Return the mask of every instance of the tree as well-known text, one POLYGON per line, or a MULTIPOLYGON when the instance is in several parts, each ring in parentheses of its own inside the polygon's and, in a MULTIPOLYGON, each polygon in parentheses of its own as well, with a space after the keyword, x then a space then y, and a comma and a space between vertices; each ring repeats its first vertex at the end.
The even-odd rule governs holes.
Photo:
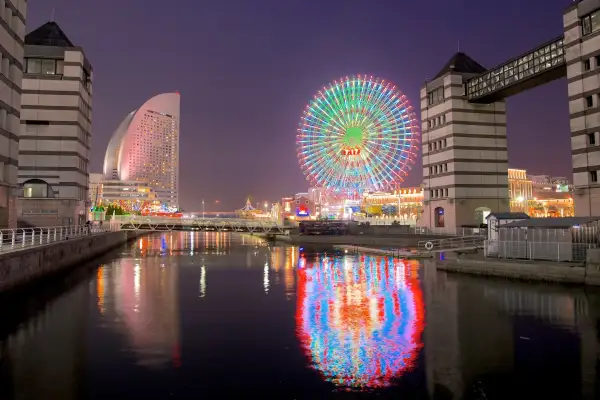
POLYGON ((127 215, 127 212, 121 207, 117 205, 109 205, 106 209, 106 217, 109 218, 113 215, 127 215))

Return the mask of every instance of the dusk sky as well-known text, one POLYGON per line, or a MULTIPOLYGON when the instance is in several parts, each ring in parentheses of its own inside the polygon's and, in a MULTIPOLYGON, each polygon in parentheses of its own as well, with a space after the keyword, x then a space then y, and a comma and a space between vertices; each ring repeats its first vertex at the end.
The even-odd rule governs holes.
MULTIPOLYGON (((92 172, 100 172, 109 137, 127 113, 142 105, 148 98, 164 92, 181 91, 182 101, 180 140, 180 200, 184 210, 200 210, 203 197, 206 201, 206 211, 239 209, 250 194, 258 201, 273 200, 308 189, 296 158, 295 137, 302 110, 322 86, 345 75, 366 73, 394 82, 410 100, 419 116, 419 91, 424 82, 435 75, 459 48, 489 69, 562 34, 562 12, 573 0, 505 0, 501 2, 468 0, 169 0, 47 0, 28 2, 28 32, 51 19, 53 5, 56 20, 72 42, 83 47, 94 68, 92 172)), ((527 169, 530 173, 546 173, 571 177, 570 139, 566 79, 561 80, 508 99, 508 135, 510 167, 527 169)), ((420 158, 405 182, 406 186, 421 184, 420 158)))

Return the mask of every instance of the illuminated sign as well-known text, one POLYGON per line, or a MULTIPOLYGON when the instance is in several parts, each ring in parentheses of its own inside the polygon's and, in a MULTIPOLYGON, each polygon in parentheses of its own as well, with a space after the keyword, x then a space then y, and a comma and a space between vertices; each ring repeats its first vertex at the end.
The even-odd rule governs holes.
POLYGON ((305 217, 310 215, 308 209, 307 211, 306 207, 298 207, 296 210, 296 215, 300 217, 305 217))
POLYGON ((346 148, 342 149, 342 155, 346 156, 353 155, 359 155, 360 153, 360 149, 356 147, 354 148, 346 148))

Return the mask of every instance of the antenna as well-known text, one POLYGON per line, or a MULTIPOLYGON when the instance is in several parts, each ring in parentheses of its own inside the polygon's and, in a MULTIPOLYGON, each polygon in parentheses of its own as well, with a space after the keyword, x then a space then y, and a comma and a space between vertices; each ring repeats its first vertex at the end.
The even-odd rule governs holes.
POLYGON ((457 42, 457 51, 460 52, 460 38, 457 42))
POLYGON ((50 21, 53 22, 55 22, 55 7, 53 6, 51 10, 51 17, 50 21))

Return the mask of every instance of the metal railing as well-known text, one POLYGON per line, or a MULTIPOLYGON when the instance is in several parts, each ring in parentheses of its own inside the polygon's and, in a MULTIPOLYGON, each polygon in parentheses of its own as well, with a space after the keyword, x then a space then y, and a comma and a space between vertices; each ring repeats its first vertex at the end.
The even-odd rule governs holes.
POLYGON ((457 227, 453 229, 444 229, 432 230, 428 228, 422 227, 410 227, 410 233, 413 233, 417 235, 440 236, 453 236, 462 237, 483 236, 487 236, 487 228, 475 228, 457 227))
POLYGON ((62 241, 84 236, 107 232, 119 228, 105 223, 104 225, 92 225, 90 226, 82 225, 47 227, 24 228, 12 229, 4 229, 0 230, 0 253, 10 251, 62 241))
POLYGON ((495 256, 499 258, 510 259, 535 260, 574 262, 584 262, 589 249, 598 247, 594 244, 589 244, 565 242, 540 242, 518 241, 486 241, 485 246, 485 256, 490 257, 495 256))
POLYGON ((385 218, 363 217, 354 217, 352 218, 355 222, 364 223, 368 222, 371 225, 382 226, 386 226, 393 225, 395 221, 395 223, 402 225, 408 225, 415 228, 416 223, 416 219, 410 218, 405 218, 399 217, 393 218, 385 218))
POLYGON ((464 236, 460 237, 456 237, 423 241, 418 241, 417 247, 419 252, 431 252, 431 253, 447 251, 466 250, 482 248, 484 247, 485 238, 481 236, 464 236))

